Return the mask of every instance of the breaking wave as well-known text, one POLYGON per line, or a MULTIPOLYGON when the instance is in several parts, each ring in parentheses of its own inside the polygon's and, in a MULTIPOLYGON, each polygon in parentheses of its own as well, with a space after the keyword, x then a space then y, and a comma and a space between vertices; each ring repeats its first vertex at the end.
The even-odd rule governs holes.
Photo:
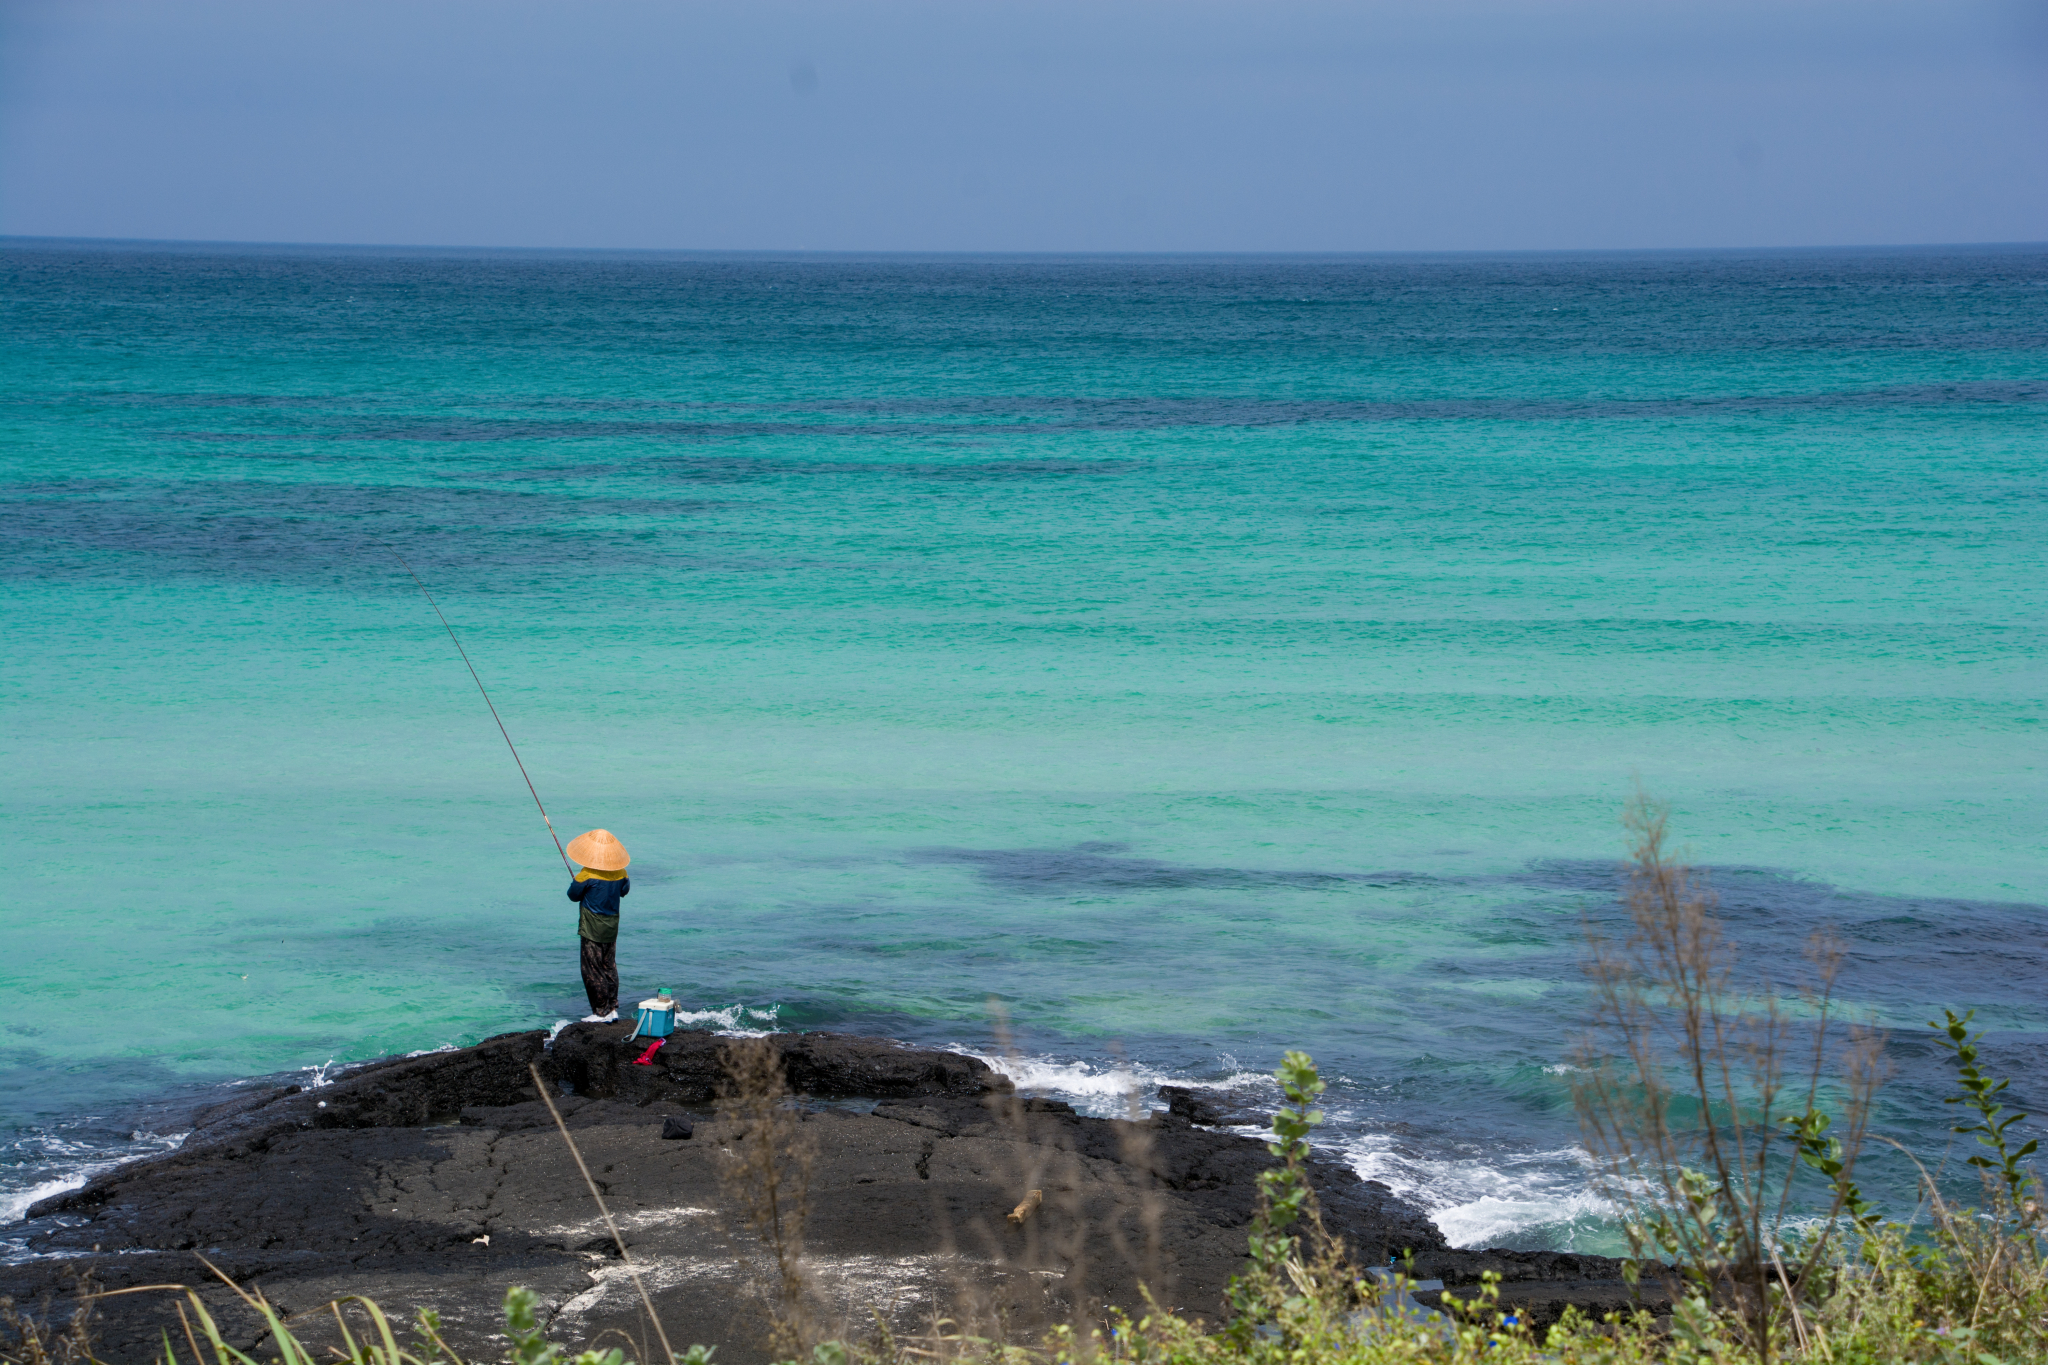
POLYGON ((743 1037, 764 1037, 779 1031, 779 1005, 771 1005, 763 1009, 736 1003, 720 1009, 697 1011, 677 1009, 676 1024, 678 1028, 693 1027, 706 1028, 722 1036, 743 1037))
POLYGON ((1160 1084, 1218 1091, 1244 1091, 1248 1104, 1256 1095, 1277 1093, 1272 1077, 1243 1069, 1236 1059, 1225 1055, 1218 1058, 1224 1076, 1187 1077, 1137 1064, 1109 1064, 1053 1057, 990 1053, 959 1045, 948 1045, 946 1050, 972 1056, 1009 1078, 1020 1091, 1063 1099, 1083 1113, 1108 1117, 1125 1117, 1134 1098, 1141 1104, 1155 1103, 1160 1084))
POLYGON ((1332 1146, 1361 1177, 1385 1183, 1400 1197, 1427 1212, 1451 1244, 1458 1247, 1539 1246, 1557 1250, 1616 1254, 1612 1206, 1591 1189, 1587 1176, 1587 1154, 1579 1147, 1481 1156, 1443 1156, 1407 1150, 1387 1134, 1366 1133, 1345 1136, 1332 1146))
MULTIPOLYGON (((123 1135, 78 1132, 68 1135, 61 1130, 25 1133, 0 1155, 0 1227, 20 1222, 30 1207, 43 1199, 78 1188, 96 1176, 129 1162, 175 1150, 188 1134, 184 1132, 162 1134, 138 1129, 123 1135)), ((0 1259, 17 1254, 21 1248, 0 1239, 0 1259)))

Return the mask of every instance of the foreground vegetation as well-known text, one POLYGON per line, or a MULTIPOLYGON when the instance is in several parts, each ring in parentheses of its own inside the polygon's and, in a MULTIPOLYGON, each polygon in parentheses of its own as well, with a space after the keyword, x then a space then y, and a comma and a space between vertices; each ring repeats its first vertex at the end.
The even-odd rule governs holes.
MULTIPOLYGON (((1805 1365, 2007 1365, 2048 1360, 2048 1279, 2034 1141, 2014 1146, 2002 1081, 1985 1073, 1968 1013, 1931 1024, 1951 1060, 1979 1196, 1964 1206, 1945 1199, 1935 1173, 1920 1165, 1920 1203, 1904 1217, 1886 1219, 1856 1183, 1856 1166, 1883 1071, 1881 1041, 1871 1029, 1838 1027, 1832 1002, 1840 948, 1817 938, 1799 1003, 1742 982, 1705 885, 1666 851, 1663 810, 1640 797, 1631 808, 1630 931, 1617 941, 1593 933, 1590 965, 1598 1006, 1576 1093, 1598 1184, 1624 1215, 1633 1281, 1674 1304, 1668 1317, 1639 1311, 1594 1321, 1572 1313, 1540 1336, 1518 1320, 1492 1281, 1447 1296, 1436 1313, 1354 1264, 1321 1222, 1306 1168, 1322 1082, 1310 1057, 1290 1051, 1275 1075, 1285 1101, 1272 1123, 1275 1166, 1261 1177, 1260 1205, 1221 1325, 1159 1311, 1067 1326, 1036 1342, 1000 1341, 968 1324, 938 1322, 917 1336, 825 1329, 806 1296, 801 1227, 807 1165, 794 1141, 779 1068, 768 1049, 734 1048, 729 1114, 742 1122, 735 1198, 778 1269, 770 1338, 794 1365, 1410 1365, 1712 1365, 1780 1360, 1805 1365)), ((428 1309, 404 1332, 366 1298, 330 1305, 340 1345, 317 1357, 258 1293, 235 1290, 269 1328, 262 1361, 231 1345, 198 1294, 186 1289, 163 1333, 158 1365, 311 1365, 319 1358, 365 1365, 462 1365, 428 1309)), ((30 1316, 0 1299, 0 1364, 94 1365, 89 1290, 66 1323, 30 1316)), ((515 1287, 505 1295, 507 1359, 519 1365, 628 1365, 622 1349, 567 1354, 547 1341, 535 1293, 515 1287)), ((637 1354, 674 1365, 713 1365, 711 1348, 674 1349, 634 1271, 655 1350, 637 1354)), ((565 1125, 561 1132, 629 1269, 632 1261, 565 1125)))
MULTIPOLYGON (((1075 1365, 1079 1362, 1189 1365, 1701 1365, 1769 1359, 1851 1365, 1897 1362, 1991 1365, 2048 1360, 2048 1265, 2041 1254, 2035 1179, 2002 1143, 2013 1116, 1980 1109, 1973 1134, 1986 1142, 1983 1202, 1954 1208, 1928 1183, 1925 1222, 1916 1225, 1868 1219, 1797 1297, 1785 1291, 1794 1276, 1785 1270, 1760 1339, 1737 1278, 1665 1262, 1644 1262, 1643 1276, 1676 1275, 1684 1287, 1669 1319, 1638 1312, 1594 1322, 1571 1314, 1540 1339, 1503 1310, 1493 1282, 1446 1300, 1443 1315, 1396 1311, 1382 1286, 1360 1274, 1321 1227, 1303 1170, 1321 1084, 1310 1058, 1292 1052, 1276 1075, 1289 1101, 1276 1117, 1273 1150, 1283 1161, 1266 1178, 1265 1212, 1253 1227, 1246 1269, 1232 1287, 1233 1320, 1222 1327, 1161 1312, 1057 1331, 1046 1340, 1024 1344, 993 1341, 942 1322, 918 1337, 873 1336, 815 1343, 796 1365, 1075 1365)), ((261 1360, 231 1345, 198 1294, 188 1291, 162 1336, 161 1365, 308 1365, 333 1358, 357 1365, 463 1365, 428 1309, 402 1330, 373 1302, 357 1299, 331 1306, 342 1348, 317 1357, 257 1293, 242 1293, 270 1330, 261 1360)), ((90 1308, 56 1331, 7 1309, 0 1360, 23 1365, 90 1365, 90 1308)), ((629 1365, 621 1349, 568 1354, 546 1340, 535 1293, 514 1287, 505 1298, 507 1360, 523 1365, 629 1365)), ((2003 1088, 1975 1068, 1974 1041, 1961 1020, 1942 1028, 1957 1050, 1966 1101, 2003 1088)), ((1713 1192, 1696 1181, 1674 1193, 1691 1203, 1682 1216, 1717 1222, 1713 1192)), ((1775 1249, 1775 1265, 1803 1255, 1818 1232, 1810 1229, 1775 1249)), ((670 1355, 676 1365, 715 1365, 712 1349, 696 1345, 670 1355)))

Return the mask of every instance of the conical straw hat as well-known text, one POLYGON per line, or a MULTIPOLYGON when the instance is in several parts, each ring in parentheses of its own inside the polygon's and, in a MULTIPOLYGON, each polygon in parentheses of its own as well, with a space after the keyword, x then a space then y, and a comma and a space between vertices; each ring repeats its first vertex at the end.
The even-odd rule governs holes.
POLYGON ((629 866, 630 856, 623 844, 608 831, 600 828, 588 831, 572 840, 567 846, 566 852, 571 859, 585 868, 609 872, 623 871, 629 866))

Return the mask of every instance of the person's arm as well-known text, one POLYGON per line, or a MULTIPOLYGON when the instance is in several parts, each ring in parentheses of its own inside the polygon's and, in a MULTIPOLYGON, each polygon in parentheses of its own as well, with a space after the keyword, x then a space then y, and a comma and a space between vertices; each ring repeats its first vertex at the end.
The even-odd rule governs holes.
POLYGON ((568 899, 581 904, 592 883, 584 881, 572 881, 567 892, 568 899))
POLYGON ((630 878, 622 878, 619 887, 619 895, 622 898, 630 892, 630 878))

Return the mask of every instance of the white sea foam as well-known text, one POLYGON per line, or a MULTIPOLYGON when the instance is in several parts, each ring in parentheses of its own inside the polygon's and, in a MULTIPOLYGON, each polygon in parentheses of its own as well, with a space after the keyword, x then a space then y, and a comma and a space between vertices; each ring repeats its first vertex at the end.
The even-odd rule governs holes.
POLYGON ((1589 1187, 1586 1152, 1576 1146, 1531 1152, 1474 1156, 1425 1154, 1405 1149, 1389 1135, 1369 1133, 1342 1138, 1335 1147, 1361 1177, 1384 1183, 1405 1200, 1425 1210, 1454 1247, 1482 1247, 1509 1243, 1538 1244, 1558 1250, 1605 1250, 1574 1244, 1612 1216, 1612 1207, 1589 1187))
POLYGON ((1160 1084, 1219 1091, 1274 1089, 1270 1076, 1242 1070, 1234 1059, 1226 1056, 1219 1059, 1229 1070, 1223 1078, 1191 1079, 1140 1065, 1109 1065, 1051 1057, 985 1053, 969 1047, 953 1045, 948 1050, 975 1057, 1011 1080, 1020 1091, 1063 1098, 1083 1112, 1116 1117, 1124 1116, 1134 1095, 1141 1103, 1153 1099, 1160 1084))
MULTIPOLYGON (((98 1172, 89 1166, 65 1177, 44 1181, 21 1190, 0 1194, 0 1224, 12 1223, 22 1219, 28 1208, 44 1198, 82 1187, 90 1176, 98 1172)), ((107 1163, 99 1169, 110 1168, 114 1163, 107 1163)))
POLYGON ((1571 1250, 1582 1227, 1612 1217, 1612 1206, 1588 1188, 1555 1192, 1537 1192, 1522 1198, 1483 1195, 1469 1202, 1431 1211, 1431 1216, 1454 1246, 1480 1248, 1527 1238, 1530 1233, 1545 1232, 1544 1244, 1551 1249, 1571 1250))
POLYGON ((762 1009, 736 1003, 720 1009, 696 1011, 677 1009, 676 1025, 705 1027, 722 1036, 745 1037, 764 1037, 779 1031, 779 1004, 762 1009))
MULTIPOLYGON (((1454 1245, 1539 1244, 1566 1250, 1611 1214, 1608 1205, 1589 1188, 1583 1150, 1573 1147, 1489 1157, 1413 1152, 1385 1134, 1336 1134, 1336 1121, 1322 1131, 1362 1177, 1382 1181, 1407 1201, 1426 1210, 1454 1245)), ((1025 1091, 1065 1099, 1081 1111, 1106 1116, 1124 1116, 1134 1093, 1141 1102, 1153 1100, 1161 1083, 1215 1092, 1239 1092, 1248 1105, 1271 1105, 1279 1096, 1272 1076, 1243 1068, 1233 1057, 1219 1058, 1222 1074, 1192 1079, 1142 1065, 1112 1065, 1040 1055, 1004 1055, 953 1047, 985 1062, 1025 1091)), ((1263 1124, 1245 1123, 1232 1130, 1247 1135, 1264 1134, 1263 1124)))
POLYGON ((129 1162, 176 1149, 189 1134, 185 1132, 162 1134, 139 1130, 129 1133, 125 1148, 66 1138, 58 1134, 44 1134, 27 1149, 8 1153, 13 1169, 4 1171, 9 1176, 40 1167, 59 1167, 65 1173, 38 1180, 13 1189, 0 1186, 0 1225, 18 1222, 37 1201, 84 1186, 91 1178, 129 1162))

